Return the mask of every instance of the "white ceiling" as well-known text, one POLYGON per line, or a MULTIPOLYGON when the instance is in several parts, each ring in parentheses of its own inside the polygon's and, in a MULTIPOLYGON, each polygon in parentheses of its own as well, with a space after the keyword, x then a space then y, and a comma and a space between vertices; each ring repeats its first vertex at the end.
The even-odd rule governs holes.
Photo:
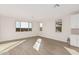
POLYGON ((5 5, 7 4, 4 4, 0 5, 0 15, 3 15, 13 17, 20 17, 32 19, 37 19, 49 17, 55 17, 67 15, 73 13, 78 12, 79 10, 79 4, 60 4, 60 7, 54 8, 54 4, 9 4, 5 5))

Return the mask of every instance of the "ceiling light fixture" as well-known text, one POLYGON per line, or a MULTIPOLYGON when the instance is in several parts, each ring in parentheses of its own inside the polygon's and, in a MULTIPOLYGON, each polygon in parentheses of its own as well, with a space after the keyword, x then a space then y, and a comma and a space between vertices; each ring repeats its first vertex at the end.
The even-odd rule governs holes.
POLYGON ((55 4, 54 7, 57 8, 55 7, 60 7, 60 4, 55 4))

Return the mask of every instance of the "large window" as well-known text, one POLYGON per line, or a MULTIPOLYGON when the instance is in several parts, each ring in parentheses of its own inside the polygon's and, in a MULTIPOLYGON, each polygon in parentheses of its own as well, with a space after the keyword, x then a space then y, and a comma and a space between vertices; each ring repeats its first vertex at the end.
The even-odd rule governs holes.
POLYGON ((28 31, 32 31, 32 23, 30 22, 18 22, 20 21, 16 22, 16 32, 21 32, 28 31))

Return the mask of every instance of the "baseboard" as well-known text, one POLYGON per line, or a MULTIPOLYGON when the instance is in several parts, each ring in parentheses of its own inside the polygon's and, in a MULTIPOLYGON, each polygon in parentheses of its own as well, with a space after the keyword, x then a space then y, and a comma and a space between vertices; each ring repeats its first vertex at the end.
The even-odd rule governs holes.
MULTIPOLYGON (((65 44, 69 45, 67 42, 61 41, 55 39, 42 36, 38 36, 40 37, 48 39, 53 39, 51 40, 57 41, 61 43, 65 43, 65 44)), ((79 47, 72 45, 69 46, 72 47, 79 48, 79 47)))
MULTIPOLYGON (((0 42, 0 44, 2 44, 12 42, 16 41, 25 40, 31 38, 37 37, 38 39, 38 37, 43 38, 49 39, 57 41, 61 43, 63 43, 67 44, 67 42, 61 41, 55 39, 42 36, 30 36, 32 37, 28 37, 17 39, 9 40, 0 42)), ((79 47, 78 47, 71 45, 70 46, 72 47, 79 48, 79 47)))
POLYGON ((5 41, 1 41, 0 44, 12 42, 17 41, 23 40, 31 38, 37 37, 39 36, 30 36, 32 37, 27 37, 23 38, 15 39, 5 41))
POLYGON ((56 41, 63 43, 66 43, 67 45, 67 42, 62 41, 54 39, 55 38, 50 38, 42 36, 38 36, 40 37, 53 40, 56 41))
MULTIPOLYGON (((62 39, 63 40, 57 40, 59 39, 55 37, 51 35, 46 34, 48 35, 44 34, 46 35, 39 35, 39 36, 51 39, 58 41, 64 42, 67 43, 67 41, 62 39)), ((60 39, 62 38, 58 38, 60 39)))

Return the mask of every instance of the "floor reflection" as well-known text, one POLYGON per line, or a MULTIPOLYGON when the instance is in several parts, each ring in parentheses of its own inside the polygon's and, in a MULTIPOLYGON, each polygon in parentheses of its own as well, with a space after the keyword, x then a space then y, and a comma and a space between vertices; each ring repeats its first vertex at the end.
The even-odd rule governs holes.
POLYGON ((26 40, 21 40, 21 41, 9 42, 10 43, 0 44, 0 54, 10 51, 10 50, 24 42, 26 40))
POLYGON ((66 47, 63 47, 71 54, 74 55, 79 55, 79 51, 78 53, 76 50, 66 47))
POLYGON ((33 46, 33 48, 37 51, 39 51, 42 40, 43 39, 38 38, 40 39, 37 39, 37 40, 33 46))

